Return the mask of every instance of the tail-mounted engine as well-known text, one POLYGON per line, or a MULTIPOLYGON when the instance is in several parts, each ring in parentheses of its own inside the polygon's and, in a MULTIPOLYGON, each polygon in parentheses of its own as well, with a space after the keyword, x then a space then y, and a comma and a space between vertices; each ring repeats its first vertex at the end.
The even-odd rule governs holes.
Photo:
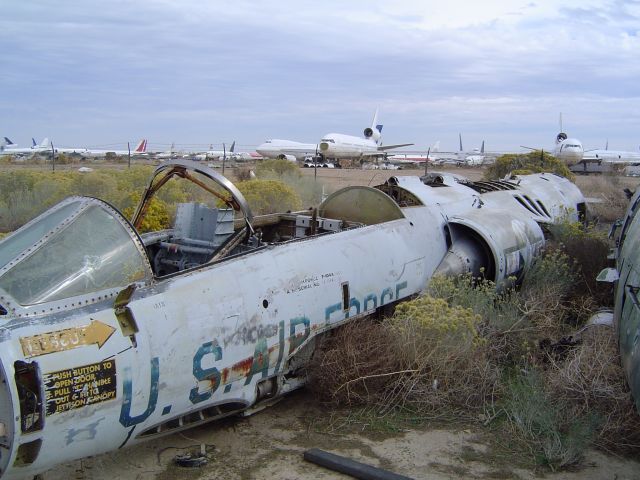
POLYGON ((365 128, 363 133, 365 138, 375 140, 376 142, 380 139, 381 135, 379 128, 381 126, 377 126, 375 129, 370 127, 365 128))

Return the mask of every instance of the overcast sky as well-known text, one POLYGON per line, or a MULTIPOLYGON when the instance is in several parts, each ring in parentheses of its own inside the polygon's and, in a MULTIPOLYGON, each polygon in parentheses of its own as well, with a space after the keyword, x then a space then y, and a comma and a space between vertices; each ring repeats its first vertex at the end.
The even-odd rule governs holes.
POLYGON ((468 151, 485 139, 488 150, 517 150, 520 144, 550 148, 559 128, 558 113, 563 112, 564 130, 590 148, 605 148, 638 151, 640 144, 640 1, 552 0, 519 1, 401 0, 308 1, 128 0, 3 0, 0 17, 0 134, 23 146, 47 136, 58 146, 91 146, 133 143, 147 137, 151 148, 162 150, 171 145, 208 145, 234 141, 248 149, 271 137, 315 143, 328 132, 361 135, 379 106, 385 144, 414 142, 420 150, 440 139, 442 149, 456 150, 459 132, 468 151))

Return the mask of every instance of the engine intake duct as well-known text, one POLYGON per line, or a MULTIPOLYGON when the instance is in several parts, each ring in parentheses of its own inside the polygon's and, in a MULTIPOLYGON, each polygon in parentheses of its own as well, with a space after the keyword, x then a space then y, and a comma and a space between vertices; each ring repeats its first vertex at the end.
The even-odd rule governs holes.
POLYGON ((495 215, 495 211, 484 208, 477 208, 463 216, 450 217, 446 233, 450 245, 447 253, 434 273, 448 275, 470 274, 475 278, 479 277, 495 282, 498 287, 521 281, 525 272, 531 265, 534 259, 540 252, 544 244, 544 237, 540 226, 532 219, 518 212, 502 211, 500 215, 495 215))
POLYGON ((489 250, 488 252, 486 243, 477 237, 474 232, 470 232, 472 235, 459 238, 455 241, 438 267, 435 273, 448 276, 456 276, 464 274, 470 274, 475 278, 482 276, 494 280, 492 272, 494 261, 489 250))

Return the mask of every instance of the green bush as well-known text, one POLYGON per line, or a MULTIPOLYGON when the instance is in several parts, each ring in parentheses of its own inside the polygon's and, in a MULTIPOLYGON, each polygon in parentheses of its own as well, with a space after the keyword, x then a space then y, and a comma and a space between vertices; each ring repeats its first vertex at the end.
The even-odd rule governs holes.
POLYGON ((512 288, 501 292, 497 291, 494 283, 488 280, 471 278, 471 275, 461 275, 457 277, 449 277, 437 275, 431 279, 427 291, 433 296, 445 299, 450 305, 459 306, 470 309, 476 314, 481 316, 485 322, 485 327, 495 331, 507 330, 520 321, 521 315, 519 299, 512 288))
POLYGON ((245 197, 255 215, 298 210, 301 208, 301 202, 299 197, 295 191, 287 185, 281 182, 273 180, 256 180, 258 179, 237 183, 237 187, 245 197))
MULTIPOLYGON (((151 201, 141 224, 138 230, 142 233, 170 228, 172 219, 175 213, 169 205, 158 197, 154 197, 151 201)), ((133 192, 127 196, 127 202, 128 206, 124 208, 123 215, 132 221, 135 210, 141 198, 141 193, 133 192)))
POLYGON ((495 180, 503 178, 510 173, 519 174, 526 174, 547 172, 551 172, 573 180, 573 175, 566 165, 561 161, 545 152, 538 151, 534 151, 527 154, 509 154, 503 155, 497 158, 494 164, 490 165, 485 172, 484 177, 488 180, 495 180))
POLYGON ((257 164, 255 173, 258 178, 270 177, 274 174, 281 177, 287 175, 300 176, 300 170, 297 163, 282 159, 269 159, 261 161, 257 164))
POLYGON ((382 401, 388 409, 390 400, 398 405, 406 405, 423 416, 441 414, 467 417, 476 415, 491 394, 496 372, 486 354, 488 350, 485 340, 481 335, 482 318, 470 308, 450 304, 444 299, 424 295, 414 300, 399 304, 393 316, 386 324, 387 335, 394 347, 396 357, 402 359, 401 369, 405 374, 391 377, 391 384, 387 390, 393 392, 393 396, 387 395, 382 401))

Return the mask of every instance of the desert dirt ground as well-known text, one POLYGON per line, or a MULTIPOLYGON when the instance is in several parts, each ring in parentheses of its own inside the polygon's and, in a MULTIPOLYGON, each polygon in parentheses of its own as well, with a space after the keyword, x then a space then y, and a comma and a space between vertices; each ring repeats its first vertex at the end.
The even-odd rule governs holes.
POLYGON ((303 452, 310 448, 319 448, 415 479, 532 479, 544 477, 555 480, 604 479, 611 480, 640 479, 640 463, 607 456, 595 451, 590 452, 583 468, 574 472, 546 473, 522 465, 532 465, 532 459, 508 457, 494 452, 487 434, 460 427, 426 427, 393 433, 372 433, 367 430, 354 433, 336 433, 326 428, 330 414, 307 392, 303 390, 291 394, 276 405, 247 418, 231 418, 137 445, 130 448, 62 465, 44 474, 46 480, 92 479, 109 480, 116 478, 141 480, 164 479, 242 480, 271 478, 284 480, 305 479, 338 480, 352 478, 303 461, 303 452), (199 452, 202 447, 207 453, 210 463, 198 468, 178 467, 173 460, 176 455, 194 451, 199 452))
MULTIPOLYGON (((58 466, 43 475, 46 480, 91 479, 227 479, 320 479, 333 480, 351 478, 304 461, 303 451, 316 447, 417 479, 444 479, 465 478, 488 479, 531 479, 543 477, 553 479, 640 479, 640 463, 590 451, 581 469, 570 472, 552 473, 533 469, 533 459, 524 455, 520 458, 497 453, 490 433, 458 425, 429 425, 404 431, 376 433, 367 428, 335 429, 332 420, 332 412, 316 401, 310 392, 301 390, 291 394, 275 405, 249 417, 234 417, 140 444, 129 448, 58 466), (202 449, 206 451, 209 461, 207 465, 197 468, 186 468, 175 465, 173 460, 176 455, 202 449)), ((421 170, 383 171, 320 169, 316 171, 301 168, 304 176, 317 175, 318 180, 333 190, 348 185, 358 184, 375 185, 394 175, 422 175, 421 170)), ((476 180, 482 177, 482 170, 451 167, 445 170, 476 180)), ((638 181, 633 179, 621 179, 621 185, 634 188, 638 181)), ((593 181, 586 177, 577 177, 578 186, 587 186, 593 181)))

